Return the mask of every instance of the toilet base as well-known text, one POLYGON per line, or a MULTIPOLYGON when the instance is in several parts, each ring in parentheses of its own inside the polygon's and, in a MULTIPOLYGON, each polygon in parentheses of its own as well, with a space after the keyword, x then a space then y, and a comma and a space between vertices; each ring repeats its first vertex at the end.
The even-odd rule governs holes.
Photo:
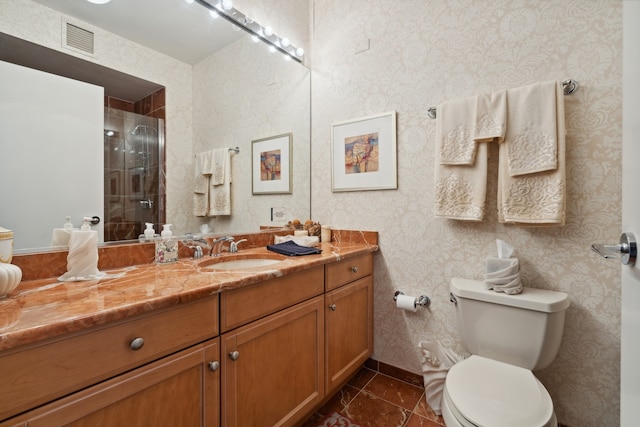
MULTIPOLYGON (((463 419, 463 417, 454 415, 455 409, 451 407, 449 401, 449 397, 445 390, 443 394, 442 402, 441 406, 442 416, 444 420, 446 427, 478 427, 473 424, 463 419)), ((553 410, 551 420, 544 426, 539 427, 558 427, 557 418, 554 410, 553 410)))

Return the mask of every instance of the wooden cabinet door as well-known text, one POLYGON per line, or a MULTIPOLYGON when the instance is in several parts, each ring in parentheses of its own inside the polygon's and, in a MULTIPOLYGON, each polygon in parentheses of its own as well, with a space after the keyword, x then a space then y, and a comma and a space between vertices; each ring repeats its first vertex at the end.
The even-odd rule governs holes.
POLYGON ((326 390, 327 394, 332 394, 357 371, 373 352, 373 276, 367 276, 348 285, 339 288, 326 294, 325 309, 326 335, 326 390))
POLYGON ((266 427, 295 425, 324 398, 324 324, 323 297, 319 296, 224 334, 221 341, 222 375, 221 391, 222 395, 222 426, 227 427, 266 427))
POLYGON ((199 345, 172 355, 69 396, 24 415, 30 427, 60 426, 75 427, 151 426, 156 427, 201 427, 205 416, 215 421, 220 418, 215 414, 219 391, 216 393, 216 373, 209 370, 206 355, 215 356, 218 343, 217 339, 203 345, 199 345), (206 412, 205 407, 212 412, 206 412))

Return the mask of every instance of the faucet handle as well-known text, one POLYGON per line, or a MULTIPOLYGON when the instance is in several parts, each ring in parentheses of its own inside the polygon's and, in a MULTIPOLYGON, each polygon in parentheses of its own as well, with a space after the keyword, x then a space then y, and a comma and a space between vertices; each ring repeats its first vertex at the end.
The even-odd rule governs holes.
POLYGON ((231 242, 229 250, 230 253, 237 253, 238 251, 238 245, 243 242, 245 242, 248 240, 246 239, 242 239, 236 242, 234 241, 231 242))
POLYGON ((193 246, 189 246, 189 248, 193 250, 193 258, 195 259, 199 259, 203 257, 203 251, 201 246, 197 245, 193 246))

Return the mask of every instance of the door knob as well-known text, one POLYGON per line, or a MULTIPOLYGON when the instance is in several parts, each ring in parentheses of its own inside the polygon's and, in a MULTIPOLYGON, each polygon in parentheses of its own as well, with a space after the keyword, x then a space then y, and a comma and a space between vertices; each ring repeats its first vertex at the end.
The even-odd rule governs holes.
POLYGON ((619 258, 624 265, 631 265, 635 264, 637 253, 637 243, 634 234, 627 231, 620 236, 620 240, 618 244, 592 244, 591 249, 606 259, 619 258))

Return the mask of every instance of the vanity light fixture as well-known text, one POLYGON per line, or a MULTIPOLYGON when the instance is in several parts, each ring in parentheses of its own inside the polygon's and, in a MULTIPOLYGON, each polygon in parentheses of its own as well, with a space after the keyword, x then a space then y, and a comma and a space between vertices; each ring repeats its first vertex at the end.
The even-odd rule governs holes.
POLYGON ((252 40, 257 41, 262 40, 268 44, 273 51, 279 51, 297 62, 302 62, 304 57, 304 49, 294 47, 288 38, 279 36, 275 34, 272 27, 259 25, 253 18, 246 15, 234 8, 231 0, 194 0, 211 12, 210 14, 222 17, 236 26, 252 35, 252 40))

